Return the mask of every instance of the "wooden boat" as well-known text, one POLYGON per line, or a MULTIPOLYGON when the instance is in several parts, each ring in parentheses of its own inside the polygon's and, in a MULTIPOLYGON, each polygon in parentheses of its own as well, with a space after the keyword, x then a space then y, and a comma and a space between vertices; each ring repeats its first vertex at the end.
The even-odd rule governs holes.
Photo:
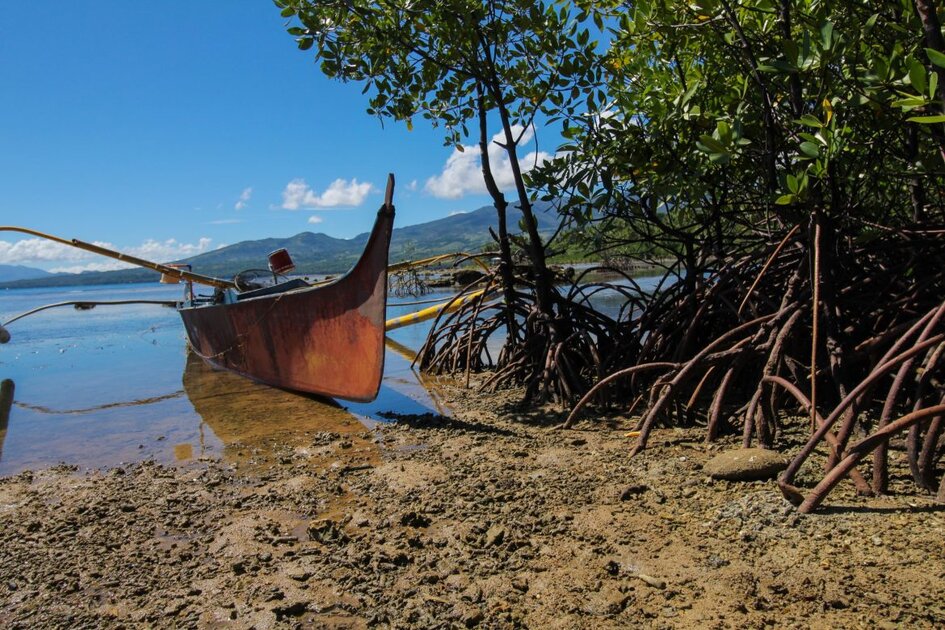
POLYGON ((179 309, 192 349, 208 363, 272 386, 360 402, 371 401, 377 396, 383 374, 388 251, 394 217, 391 180, 385 202, 378 212, 373 229, 360 259, 350 271, 331 284, 310 287, 300 280, 240 293, 230 289, 218 290, 212 303, 196 298, 183 302, 179 309))
MULTIPOLYGON (((392 202, 394 179, 390 174, 384 203, 380 209, 366 246, 359 260, 347 274, 328 284, 311 285, 300 278, 256 289, 242 290, 232 281, 191 273, 189 269, 143 260, 81 241, 63 239, 31 230, 9 226, 0 227, 0 231, 17 231, 30 234, 155 270, 174 282, 187 282, 184 301, 170 304, 176 306, 182 318, 191 347, 201 357, 210 364, 272 386, 330 397, 362 402, 372 401, 377 395, 383 374, 388 253, 395 211, 392 202), (216 287, 212 296, 197 296, 193 290, 194 283, 216 287)), ((40 310, 35 309, 6 323, 40 310)))

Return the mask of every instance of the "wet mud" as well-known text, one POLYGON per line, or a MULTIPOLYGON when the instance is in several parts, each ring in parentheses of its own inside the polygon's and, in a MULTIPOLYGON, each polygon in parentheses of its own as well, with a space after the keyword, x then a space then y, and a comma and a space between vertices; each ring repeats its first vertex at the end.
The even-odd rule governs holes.
POLYGON ((509 402, 515 395, 490 397, 455 387, 440 389, 454 416, 390 414, 390 424, 367 428, 348 415, 318 430, 310 426, 225 435, 224 456, 175 466, 146 462, 90 473, 64 465, 0 478, 0 625, 7 628, 70 627, 584 628, 941 627, 945 624, 944 511, 905 482, 895 497, 864 499, 839 488, 828 509, 805 517, 784 501, 772 481, 734 482, 711 480, 701 466, 734 441, 707 448, 698 431, 662 430, 640 456, 630 459, 629 423, 587 423, 569 431, 549 431, 551 412, 518 413, 509 402))

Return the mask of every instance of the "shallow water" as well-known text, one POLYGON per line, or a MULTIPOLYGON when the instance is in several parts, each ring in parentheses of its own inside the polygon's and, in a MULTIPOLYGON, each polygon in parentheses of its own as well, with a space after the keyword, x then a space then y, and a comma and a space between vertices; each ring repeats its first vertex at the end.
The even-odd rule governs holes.
MULTIPOLYGON (((377 400, 364 404, 333 401, 275 389, 210 367, 188 353, 184 329, 175 309, 153 305, 100 306, 85 312, 66 307, 44 311, 9 325, 12 341, 0 347, 0 379, 11 379, 15 383, 14 401, 6 423, 0 409, 0 476, 63 462, 85 470, 150 459, 164 463, 189 462, 201 458, 240 457, 276 435, 284 442, 320 431, 344 433, 386 421, 390 414, 449 413, 436 394, 436 379, 410 369, 410 360, 423 343, 432 321, 389 332, 383 382, 377 400)), ((67 301, 131 300, 174 300, 181 297, 182 286, 155 284, 0 290, 0 322, 42 305, 67 301)), ((596 292, 591 301, 602 312, 617 317, 625 298, 614 290, 596 292)), ((415 298, 389 298, 388 318, 411 313, 428 305, 409 305, 415 298)), ((423 301, 448 298, 450 291, 424 295, 423 301)), ((653 289, 655 278, 639 279, 644 289, 653 289)))
MULTIPOLYGON (((426 326, 414 326, 390 332, 399 347, 387 350, 385 376, 377 400, 364 404, 331 401, 270 388, 212 368, 188 355, 183 327, 175 309, 151 305, 101 306, 87 312, 64 307, 36 314, 10 325, 11 341, 0 347, 0 379, 11 379, 15 385, 14 402, 5 427, 0 419, 0 476, 63 462, 85 468, 98 468, 147 459, 168 463, 190 461, 203 457, 225 457, 274 434, 306 434, 386 421, 382 414, 448 413, 409 365, 409 352, 418 349, 426 336, 426 326)), ((145 284, 0 291, 0 322, 40 305, 65 301, 124 300, 128 299, 171 300, 179 298, 182 289, 175 285, 145 284)), ((393 298, 388 317, 414 311, 416 307, 397 307, 393 298)))

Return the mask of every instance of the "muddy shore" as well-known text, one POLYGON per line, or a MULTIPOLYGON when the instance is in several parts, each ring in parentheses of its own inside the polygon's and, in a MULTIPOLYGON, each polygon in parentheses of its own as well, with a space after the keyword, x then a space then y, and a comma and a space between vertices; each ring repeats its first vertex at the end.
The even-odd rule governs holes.
POLYGON ((735 441, 706 447, 699 431, 661 429, 646 452, 630 460, 627 422, 586 422, 574 430, 552 432, 543 413, 518 414, 505 398, 447 388, 452 417, 407 416, 370 431, 355 421, 330 431, 282 432, 227 446, 225 457, 174 468, 147 462, 89 473, 64 465, 0 479, 0 625, 9 628, 62 627, 309 627, 354 628, 524 627, 537 628, 945 627, 945 512, 900 477, 893 480, 896 496, 865 500, 840 487, 819 513, 805 517, 782 499, 773 482, 715 482, 701 469, 706 460, 735 441))

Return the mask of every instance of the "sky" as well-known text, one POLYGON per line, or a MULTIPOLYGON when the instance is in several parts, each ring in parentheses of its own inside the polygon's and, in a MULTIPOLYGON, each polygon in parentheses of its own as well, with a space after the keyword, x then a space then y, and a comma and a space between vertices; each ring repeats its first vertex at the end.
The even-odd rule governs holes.
MULTIPOLYGON (((242 241, 314 231, 345 239, 369 230, 382 199, 387 172, 396 173, 396 226, 414 225, 492 204, 484 189, 473 137, 466 152, 443 146, 443 133, 418 119, 410 132, 403 123, 366 115, 367 99, 361 85, 330 80, 318 70, 313 51, 299 51, 276 7, 268 0, 164 0, 157 2, 46 0, 42 2, 5 2, 0 10, 0 225, 13 225, 92 242, 157 261, 170 261, 242 241)), ((54 271, 110 270, 121 264, 33 238, 5 232, 0 233, 0 264, 19 264, 54 271)), ((510 191, 508 162, 493 166, 510 191)), ((522 158, 527 164, 547 154, 540 152, 522 158)))

